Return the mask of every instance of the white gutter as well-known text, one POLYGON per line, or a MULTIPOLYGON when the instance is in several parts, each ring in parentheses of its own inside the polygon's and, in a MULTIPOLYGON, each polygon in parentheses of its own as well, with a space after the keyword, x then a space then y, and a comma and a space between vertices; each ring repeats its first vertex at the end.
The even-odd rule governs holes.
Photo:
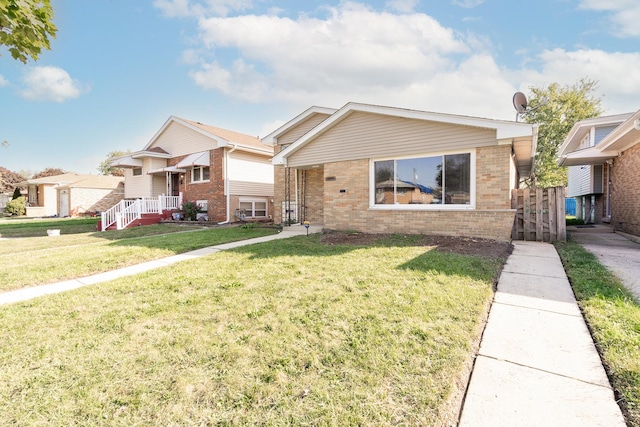
POLYGON ((231 153, 237 149, 237 144, 229 143, 234 147, 228 151, 225 150, 225 154, 223 164, 225 175, 225 183, 226 205, 226 220, 218 223, 220 225, 227 224, 231 221, 230 214, 230 188, 229 184, 228 163, 228 157, 231 153))

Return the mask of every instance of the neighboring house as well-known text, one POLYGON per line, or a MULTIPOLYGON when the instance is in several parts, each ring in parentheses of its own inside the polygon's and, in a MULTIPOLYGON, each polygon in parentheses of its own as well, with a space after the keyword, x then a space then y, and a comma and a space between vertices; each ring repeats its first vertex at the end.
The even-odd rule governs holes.
POLYGON ((510 241, 516 210, 511 208, 511 190, 518 187, 520 180, 530 176, 537 140, 537 125, 354 103, 348 103, 340 110, 312 107, 264 138, 263 143, 275 146, 275 191, 274 219, 287 223, 308 221, 331 230, 353 230, 375 233, 418 233, 478 237, 510 241))
POLYGON ((56 216, 61 217, 76 216, 84 214, 93 214, 107 209, 124 198, 124 181, 123 177, 85 175, 72 173, 27 180, 18 185, 27 187, 27 202, 26 215, 30 217, 41 217, 56 216))
POLYGON ((640 236, 640 110, 634 113, 600 117, 579 121, 574 125, 558 151, 559 166, 568 166, 568 197, 576 198, 576 216, 583 219, 588 223, 609 223, 617 230, 640 236))
POLYGON ((272 211, 273 183, 273 169, 270 160, 273 155, 272 148, 264 146, 258 138, 189 120, 171 116, 142 150, 113 160, 111 166, 125 169, 125 195, 126 199, 156 198, 160 196, 180 196, 183 201, 197 202, 207 214, 207 220, 219 222, 235 221, 240 212, 244 213, 246 219, 260 220, 269 218, 272 211))

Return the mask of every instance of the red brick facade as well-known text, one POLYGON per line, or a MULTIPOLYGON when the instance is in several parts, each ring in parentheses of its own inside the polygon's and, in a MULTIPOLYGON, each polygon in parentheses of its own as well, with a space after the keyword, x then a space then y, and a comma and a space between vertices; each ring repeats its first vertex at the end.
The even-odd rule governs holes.
MULTIPOLYGON (((226 200, 224 184, 224 148, 219 148, 210 151, 210 178, 208 182, 192 183, 191 170, 187 170, 183 181, 180 185, 180 189, 183 193, 183 200, 188 201, 207 200, 208 209, 207 213, 210 221, 220 222, 226 220, 226 200)), ((171 159, 169 166, 179 163, 185 156, 171 159)), ((233 208, 231 213, 233 215, 233 208)))

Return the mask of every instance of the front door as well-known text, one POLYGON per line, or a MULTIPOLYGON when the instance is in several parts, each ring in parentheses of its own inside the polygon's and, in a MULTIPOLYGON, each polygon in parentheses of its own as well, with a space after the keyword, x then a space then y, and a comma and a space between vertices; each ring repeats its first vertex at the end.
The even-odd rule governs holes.
POLYGON ((59 194, 59 198, 60 208, 59 216, 63 218, 69 216, 69 195, 67 190, 61 190, 59 194))
POLYGON ((174 173, 171 178, 172 180, 172 191, 171 195, 174 196, 179 196, 180 188, 179 175, 178 173, 174 173))
POLYGON ((171 196, 179 196, 180 190, 180 175, 179 173, 175 173, 167 172, 167 179, 168 195, 171 196))

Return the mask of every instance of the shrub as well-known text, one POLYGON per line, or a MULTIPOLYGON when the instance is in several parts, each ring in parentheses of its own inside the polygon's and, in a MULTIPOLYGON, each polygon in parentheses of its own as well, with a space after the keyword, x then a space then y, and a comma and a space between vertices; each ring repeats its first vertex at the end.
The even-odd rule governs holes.
POLYGON ((195 202, 194 202, 187 201, 182 203, 182 209, 185 215, 185 219, 187 220, 196 221, 197 219, 197 213, 200 213, 202 211, 202 207, 195 202))
POLYGON ((5 209, 5 213, 12 215, 21 216, 26 214, 26 197, 22 196, 7 202, 5 209))

